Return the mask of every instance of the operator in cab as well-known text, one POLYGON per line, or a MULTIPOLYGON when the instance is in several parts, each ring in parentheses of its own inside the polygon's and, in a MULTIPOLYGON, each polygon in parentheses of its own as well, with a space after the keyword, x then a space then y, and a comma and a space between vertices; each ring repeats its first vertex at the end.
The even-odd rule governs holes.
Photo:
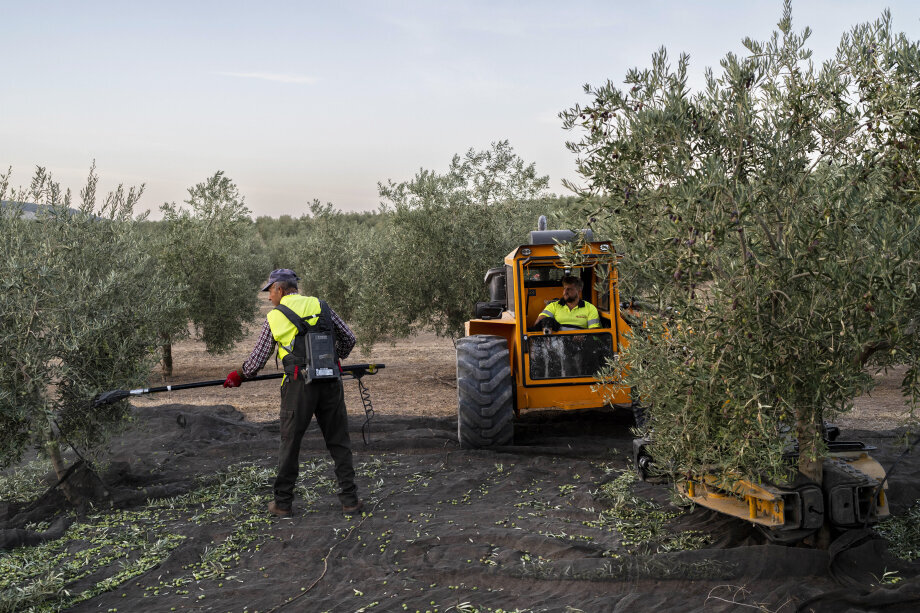
POLYGON ((536 330, 582 330, 600 327, 600 318, 596 307, 582 298, 583 282, 579 277, 567 275, 562 279, 563 287, 563 295, 561 299, 549 303, 538 317, 533 327, 536 330))

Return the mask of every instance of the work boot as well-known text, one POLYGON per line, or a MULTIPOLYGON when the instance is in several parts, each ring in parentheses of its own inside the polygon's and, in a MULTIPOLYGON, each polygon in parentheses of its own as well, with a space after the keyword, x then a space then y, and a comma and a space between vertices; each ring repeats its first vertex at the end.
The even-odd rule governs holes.
POLYGON ((361 513, 364 507, 364 501, 359 499, 355 504, 351 506, 347 505, 343 505, 342 510, 344 515, 352 515, 361 513))
POLYGON ((289 517, 293 514, 290 508, 284 508, 279 506, 275 501, 271 501, 268 506, 268 512, 278 517, 289 517))

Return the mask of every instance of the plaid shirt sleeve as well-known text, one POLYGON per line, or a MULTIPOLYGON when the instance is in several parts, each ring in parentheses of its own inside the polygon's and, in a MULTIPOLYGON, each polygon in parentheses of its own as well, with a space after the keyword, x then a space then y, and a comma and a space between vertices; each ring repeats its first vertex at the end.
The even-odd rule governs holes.
POLYGON ((274 351, 276 343, 272 334, 267 318, 261 329, 259 337, 255 346, 249 356, 243 364, 241 371, 244 378, 250 378, 256 375, 265 365, 269 357, 274 351))
POLYGON ((340 360, 344 360, 350 353, 356 343, 356 338, 352 331, 336 313, 331 307, 329 309, 334 330, 334 342, 337 355, 340 360))

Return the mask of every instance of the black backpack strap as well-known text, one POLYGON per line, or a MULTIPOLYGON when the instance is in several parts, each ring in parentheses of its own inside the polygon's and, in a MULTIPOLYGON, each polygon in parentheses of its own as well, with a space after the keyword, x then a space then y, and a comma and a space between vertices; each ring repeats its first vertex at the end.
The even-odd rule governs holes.
POLYGON ((314 327, 315 330, 320 332, 333 333, 334 331, 331 314, 331 309, 324 300, 319 300, 321 310, 318 315, 319 319, 314 327))

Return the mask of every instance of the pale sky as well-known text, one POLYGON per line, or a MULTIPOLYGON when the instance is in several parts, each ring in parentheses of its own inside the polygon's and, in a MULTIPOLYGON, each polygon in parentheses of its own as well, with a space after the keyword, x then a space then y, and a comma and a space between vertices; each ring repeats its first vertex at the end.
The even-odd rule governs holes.
MULTIPOLYGON (((3 57, 0 61, 0 168, 13 167, 13 185, 27 185, 36 165, 46 166, 63 186, 79 190, 94 159, 105 191, 119 183, 147 186, 140 206, 158 213, 160 203, 184 201, 187 188, 221 169, 236 182, 254 215, 302 215, 314 197, 344 210, 375 210, 378 206, 377 181, 410 179, 420 167, 444 172, 453 154, 488 148, 493 141, 508 139, 517 153, 551 179, 551 191, 565 195, 561 179, 579 180, 564 141, 579 136, 562 130, 558 112, 588 100, 581 86, 622 80, 629 67, 649 65, 652 52, 664 44, 675 61, 682 51, 691 54, 691 85, 700 84, 705 66, 714 66, 728 51, 743 52, 741 38, 767 39, 781 15, 782 1, 546 1, 264 2, 129 1, 35 2, 0 0, 3 57)), ((831 57, 842 33, 854 24, 877 19, 888 6, 895 30, 920 40, 920 2, 794 1, 794 29, 811 26, 816 61, 831 57)))

